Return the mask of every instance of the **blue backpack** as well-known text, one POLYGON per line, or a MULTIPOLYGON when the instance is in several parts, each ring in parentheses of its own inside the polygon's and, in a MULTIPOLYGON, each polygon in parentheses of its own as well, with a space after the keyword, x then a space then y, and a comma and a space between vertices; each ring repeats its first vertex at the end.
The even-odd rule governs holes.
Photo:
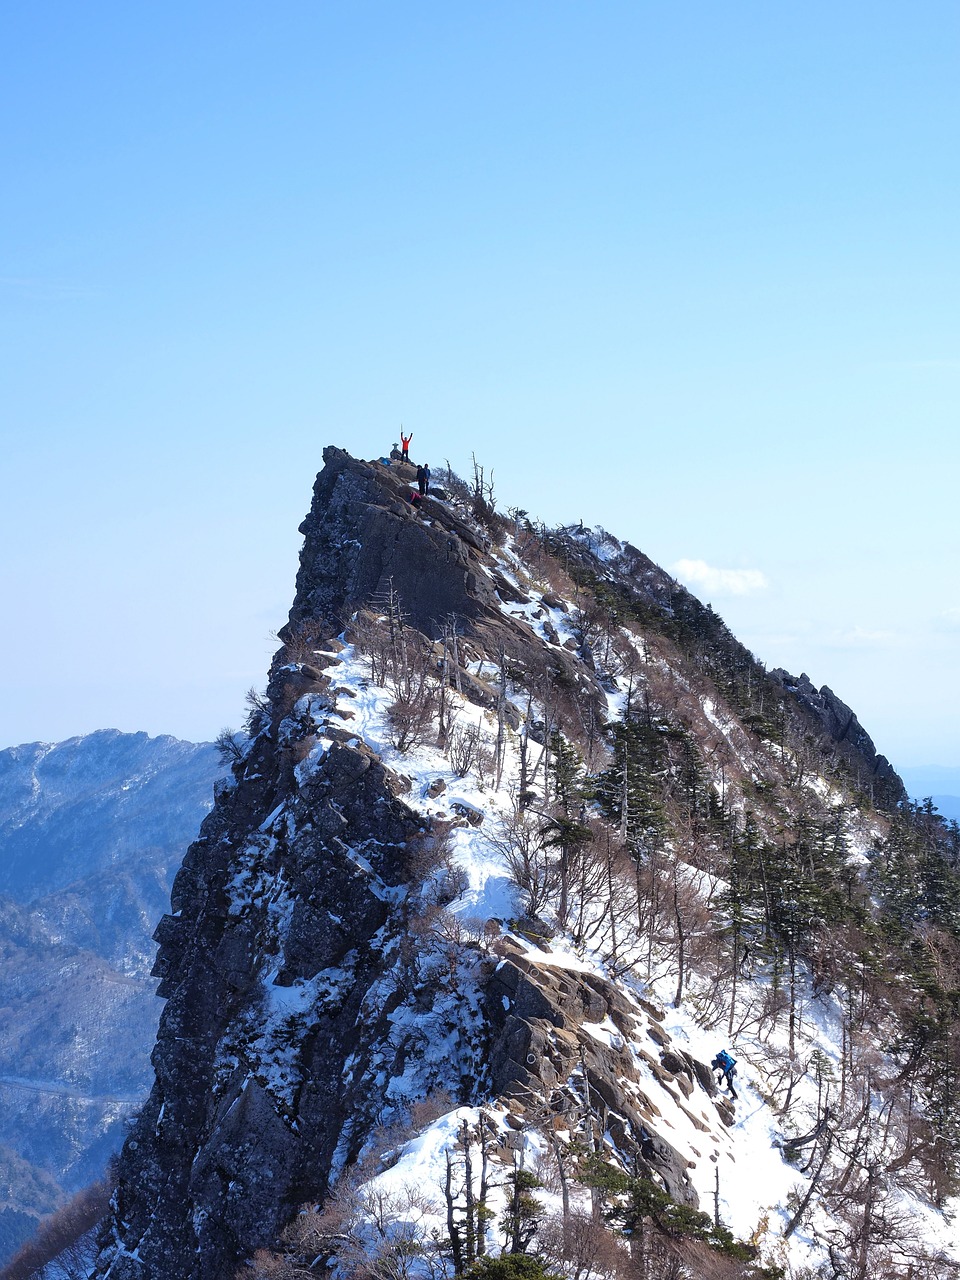
POLYGON ((716 1061, 720 1067, 725 1072, 729 1072, 736 1066, 736 1060, 726 1050, 722 1050, 717 1054, 716 1061))

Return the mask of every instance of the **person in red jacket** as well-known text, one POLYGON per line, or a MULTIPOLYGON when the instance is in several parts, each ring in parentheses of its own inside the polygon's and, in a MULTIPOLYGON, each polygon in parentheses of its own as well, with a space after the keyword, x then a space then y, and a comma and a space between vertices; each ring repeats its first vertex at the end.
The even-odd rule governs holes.
POLYGON ((409 461, 408 454, 409 443, 412 439, 413 433, 411 432, 408 436, 404 436, 401 428, 402 461, 406 463, 409 461))

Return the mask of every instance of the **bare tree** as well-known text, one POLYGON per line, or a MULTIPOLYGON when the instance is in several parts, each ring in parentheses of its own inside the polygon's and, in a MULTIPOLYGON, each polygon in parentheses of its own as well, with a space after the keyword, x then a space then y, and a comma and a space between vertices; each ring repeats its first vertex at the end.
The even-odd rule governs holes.
POLYGON ((515 807, 513 813, 492 831, 489 842, 503 859, 513 882, 523 894, 525 913, 532 918, 537 918, 557 903, 559 888, 559 872, 558 863, 548 847, 540 818, 528 811, 515 807))
POLYGON ((463 778, 475 771, 482 765, 483 749, 483 734, 478 724, 470 724, 465 726, 451 725, 447 737, 447 753, 452 770, 457 777, 463 778))
POLYGON ((392 733, 393 744, 397 750, 404 752, 423 743, 429 735, 435 722, 439 699, 439 689, 431 654, 425 649, 413 650, 412 646, 407 646, 404 651, 402 661, 392 673, 389 685, 394 699, 388 709, 388 718, 392 733))

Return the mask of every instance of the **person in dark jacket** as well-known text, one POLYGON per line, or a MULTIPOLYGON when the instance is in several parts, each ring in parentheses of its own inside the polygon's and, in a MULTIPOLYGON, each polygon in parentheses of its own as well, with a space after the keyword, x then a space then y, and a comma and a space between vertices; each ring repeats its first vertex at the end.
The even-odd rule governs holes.
POLYGON ((711 1063, 711 1067, 719 1073, 717 1081, 718 1086, 724 1078, 731 1095, 735 1100, 737 1096, 734 1086, 733 1080, 736 1070, 736 1061, 726 1049, 719 1051, 711 1063))
POLYGON ((417 478, 420 494, 424 496, 428 495, 429 484, 431 476, 429 465, 425 463, 417 468, 417 478))

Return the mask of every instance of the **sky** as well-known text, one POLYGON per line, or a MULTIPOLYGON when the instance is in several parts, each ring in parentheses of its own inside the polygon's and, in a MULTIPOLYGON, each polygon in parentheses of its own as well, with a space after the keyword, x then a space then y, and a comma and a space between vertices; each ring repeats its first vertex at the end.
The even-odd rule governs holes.
POLYGON ((293 594, 303 520, 326 443, 372 458, 412 429, 414 458, 469 472, 472 454, 494 475, 497 499, 546 521, 598 523, 638 546, 708 601, 761 660, 831 686, 896 766, 960 766, 960 591, 956 505, 960 392, 960 10, 954 1, 784 5, 550 0, 472 5, 413 0, 121 3, 40 1, 0 8, 0 408, 3 449, 0 747, 114 727, 204 740, 243 720, 245 690, 262 684, 293 594))

